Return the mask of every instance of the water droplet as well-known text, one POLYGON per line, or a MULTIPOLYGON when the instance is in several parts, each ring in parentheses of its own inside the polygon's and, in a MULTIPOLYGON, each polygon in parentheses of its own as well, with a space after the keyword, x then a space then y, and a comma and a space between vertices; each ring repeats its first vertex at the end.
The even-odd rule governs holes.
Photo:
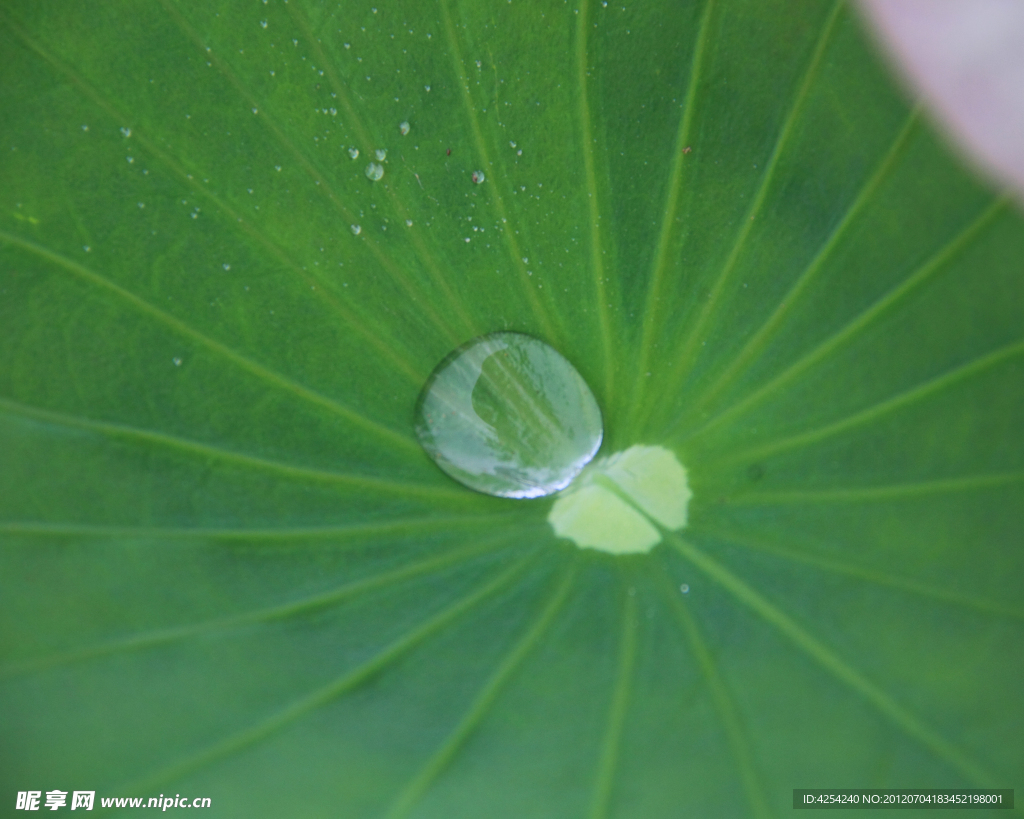
POLYGON ((485 174, 481 171, 474 171, 471 178, 474 184, 480 184, 485 181, 485 174))
POLYGON ((387 152, 384 148, 375 150, 375 155, 378 161, 383 162, 386 158, 387 152))
POLYGON ((355 147, 351 147, 347 150, 349 155, 353 160, 358 158, 359 154, 359 150, 355 147))
POLYGON ((365 169, 366 176, 372 181, 377 181, 381 179, 385 173, 382 165, 370 162, 365 169))
POLYGON ((353 234, 358 236, 361 232, 361 226, 357 224, 351 224, 350 228, 353 234))
POLYGON ((401 135, 403 136, 407 135, 410 131, 410 125, 408 121, 403 121, 399 126, 399 130, 401 135))
POLYGON ((603 437, 602 415, 591 391, 576 369, 552 347, 534 337, 512 332, 497 332, 476 339, 450 353, 435 369, 421 393, 416 410, 416 432, 425 450, 448 475, 476 491, 508 498, 536 498, 564 489, 596 454, 603 437))
POLYGON ((684 583, 680 585, 680 592, 683 594, 688 594, 690 590, 690 588, 688 584, 684 583))

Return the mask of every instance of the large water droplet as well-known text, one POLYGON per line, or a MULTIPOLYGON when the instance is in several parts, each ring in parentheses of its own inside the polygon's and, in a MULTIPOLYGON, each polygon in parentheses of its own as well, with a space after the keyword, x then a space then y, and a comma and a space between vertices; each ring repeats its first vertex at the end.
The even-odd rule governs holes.
POLYGON ((446 473, 467 486, 483 493, 512 498, 536 498, 564 489, 599 450, 603 435, 602 416, 592 392, 575 368, 552 347, 528 335, 500 331, 474 340, 452 352, 433 372, 418 400, 415 427, 422 446, 446 473))

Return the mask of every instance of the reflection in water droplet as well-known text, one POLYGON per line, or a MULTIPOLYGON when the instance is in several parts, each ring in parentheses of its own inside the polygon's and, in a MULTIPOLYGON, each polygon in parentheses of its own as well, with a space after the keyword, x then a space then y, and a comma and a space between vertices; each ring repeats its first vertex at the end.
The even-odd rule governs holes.
POLYGON ((512 498, 537 498, 565 488, 598 451, 603 435, 602 417, 594 396, 576 369, 552 347, 528 335, 500 331, 474 340, 454 351, 439 364, 427 382, 417 404, 415 426, 421 445, 446 473, 467 486, 483 493, 512 498))

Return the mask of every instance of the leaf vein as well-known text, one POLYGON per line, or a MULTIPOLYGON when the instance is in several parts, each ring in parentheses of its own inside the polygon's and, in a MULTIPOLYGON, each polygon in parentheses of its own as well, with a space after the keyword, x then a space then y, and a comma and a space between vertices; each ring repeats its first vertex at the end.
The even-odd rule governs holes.
POLYGON ((400 819, 408 814, 448 766, 479 725, 513 675, 542 638, 563 606, 577 574, 578 560, 575 556, 569 566, 563 573, 561 580, 530 628, 510 650, 477 695, 470 707, 459 722, 430 758, 400 792, 386 815, 388 819, 400 819))
POLYGON ((1008 205, 1009 199, 1003 196, 996 199, 968 226, 902 282, 872 304, 842 328, 807 353, 784 371, 721 412, 687 437, 693 438, 741 414, 824 359, 896 305, 914 290, 921 286, 968 246, 1008 205))
POLYGON ((192 772, 232 756, 267 739, 312 712, 329 704, 380 674, 433 635, 512 582, 535 555, 531 554, 457 602, 445 608, 382 650, 374 657, 328 684, 293 702, 259 723, 151 775, 143 780, 121 788, 124 792, 149 792, 166 782, 177 780, 192 772))
POLYGON ((165 326, 226 359, 240 368, 275 387, 340 416, 353 425, 407 451, 419 451, 419 445, 408 436, 397 432, 362 415, 338 402, 296 382, 245 356, 219 341, 207 336, 180 319, 156 307, 141 297, 101 275, 66 257, 32 242, 0 230, 0 243, 6 242, 48 261, 96 287, 111 293, 138 311, 155 319, 165 326))
POLYGON ((997 349, 954 368, 911 389, 852 414, 844 418, 817 428, 719 459, 718 463, 729 463, 742 460, 762 458, 795 448, 816 443, 901 409, 927 398, 1016 357, 1024 354, 1024 340, 997 349))
POLYGON ((807 631, 795 620, 721 564, 683 539, 670 532, 668 539, 672 546, 741 603, 773 627, 832 677, 855 693, 905 734, 972 781, 983 787, 994 787, 996 779, 967 754, 902 705, 883 689, 845 661, 826 644, 807 631))
POLYGON ((781 129, 763 174, 761 182, 727 258, 695 320, 687 333, 678 352, 668 383, 680 384, 693 365, 702 335, 723 293, 755 220, 766 198, 781 156, 788 143, 789 137, 802 111, 843 6, 843 0, 836 0, 822 30, 795 97, 781 129))
MULTIPOLYGON (((609 711, 599 759, 589 815, 590 819, 605 819, 609 814, 615 775, 621 752, 622 739, 635 672, 637 635, 639 625, 637 613, 636 590, 633 585, 623 589, 622 620, 617 674, 609 705, 609 711)), ((633 580, 632 575, 625 571, 622 580, 627 584, 633 580)))
POLYGON ((710 403, 766 345, 774 332, 781 325, 789 311, 807 289, 850 226, 892 171, 909 142, 911 136, 920 122, 920 106, 913 109, 885 155, 818 252, 766 321, 755 333, 718 378, 695 402, 695 410, 710 403))

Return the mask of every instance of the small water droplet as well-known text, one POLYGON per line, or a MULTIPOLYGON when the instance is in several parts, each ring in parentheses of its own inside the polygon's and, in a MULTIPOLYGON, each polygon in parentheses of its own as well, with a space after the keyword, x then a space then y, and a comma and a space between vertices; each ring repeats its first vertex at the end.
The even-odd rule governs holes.
POLYGON ((358 158, 359 154, 359 149, 352 147, 347 150, 349 155, 353 160, 358 158))
POLYGON ((382 165, 370 162, 365 169, 366 176, 372 181, 378 181, 384 176, 384 169, 382 165))
POLYGON ((375 155, 378 161, 383 162, 386 158, 387 152, 384 148, 375 150, 375 155))
POLYGON ((358 236, 361 232, 361 226, 357 224, 352 224, 350 227, 353 234, 358 236))
POLYGON ((474 184, 482 184, 485 180, 485 176, 483 171, 474 171, 471 177, 474 184))
POLYGON ((680 585, 680 592, 683 594, 688 594, 690 590, 690 588, 688 584, 684 583, 680 585))
POLYGON ((455 350, 439 364, 428 380, 417 403, 415 429, 423 448, 448 475, 474 490, 502 497, 532 499, 556 492, 567 486, 598 451, 603 437, 602 414, 588 386, 570 362, 546 343, 524 334, 499 331, 476 339, 455 350))
POLYGON ((408 121, 403 121, 399 126, 399 130, 401 135, 403 136, 407 135, 410 131, 410 125, 408 121))
POLYGON ((173 357, 172 359, 172 363, 176 366, 181 366, 183 360, 179 357, 173 357))

